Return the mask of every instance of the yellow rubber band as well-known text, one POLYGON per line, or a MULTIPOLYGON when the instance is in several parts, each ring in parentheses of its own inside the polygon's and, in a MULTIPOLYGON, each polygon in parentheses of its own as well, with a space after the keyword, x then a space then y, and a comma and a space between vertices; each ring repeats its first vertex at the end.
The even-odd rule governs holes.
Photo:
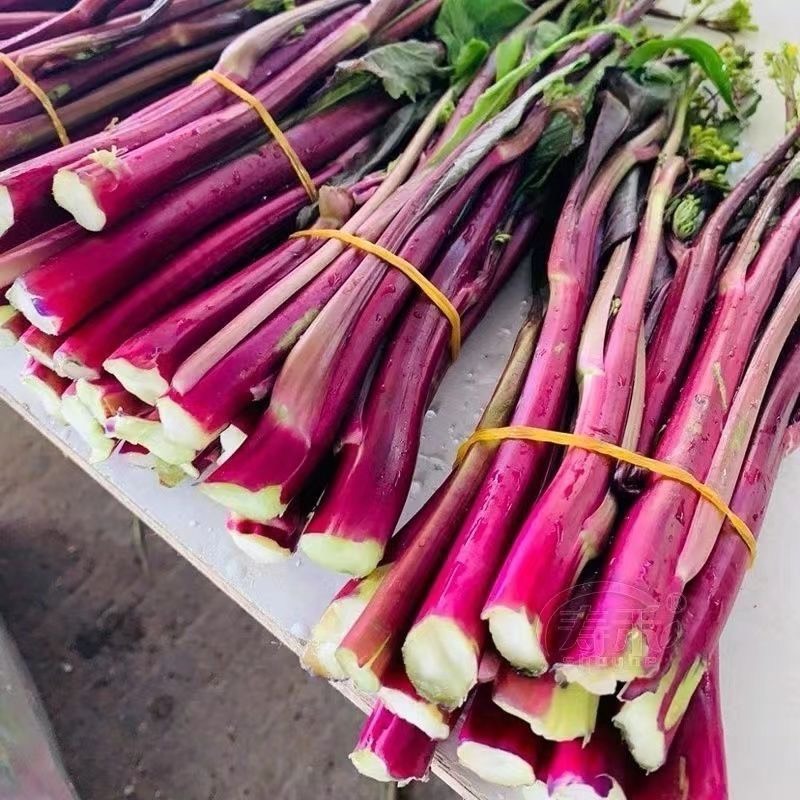
POLYGON ((552 431, 540 428, 521 426, 479 429, 460 446, 456 460, 457 465, 461 463, 472 446, 480 442, 496 442, 513 439, 579 448, 642 468, 666 478, 683 484, 692 489, 727 518, 750 552, 751 561, 756 558, 757 544, 755 537, 749 527, 728 505, 716 490, 700 481, 684 468, 642 455, 622 447, 584 435, 552 431))
POLYGON ((11 73, 18 84, 28 89, 41 104, 51 121, 62 146, 71 144, 65 127, 61 121, 49 97, 39 85, 28 75, 6 54, 0 52, 0 61, 11 73))
POLYGON ((258 115, 274 139, 286 156, 311 200, 316 201, 318 197, 318 192, 313 180, 285 135, 261 101, 249 92, 224 75, 213 70, 209 70, 196 78, 195 82, 207 79, 211 79, 235 95, 241 100, 250 106, 258 115))
POLYGON ((411 263, 381 246, 355 235, 336 229, 309 229, 293 233, 292 238, 305 237, 335 239, 380 259, 401 272, 421 289, 424 294, 436 305, 449 322, 451 326, 450 346, 453 360, 457 359, 461 349, 461 321, 459 313, 444 293, 439 289, 415 267, 411 263))

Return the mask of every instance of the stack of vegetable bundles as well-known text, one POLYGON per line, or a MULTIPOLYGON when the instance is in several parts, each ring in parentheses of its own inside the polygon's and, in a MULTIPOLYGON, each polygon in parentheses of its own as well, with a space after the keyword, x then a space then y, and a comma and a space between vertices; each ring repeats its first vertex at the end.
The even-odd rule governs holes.
POLYGON ((307 668, 332 680, 350 679, 377 702, 351 758, 364 775, 401 782, 425 777, 438 743, 456 730, 458 759, 484 780, 522 789, 528 798, 720 799, 728 795, 717 680, 717 643, 747 569, 780 462, 797 440, 800 351, 798 54, 790 45, 770 58, 770 68, 787 100, 788 134, 733 186, 729 167, 742 159, 738 136, 759 102, 750 52, 730 38, 719 49, 686 32, 698 24, 731 34, 753 25, 744 1, 694 0, 668 34, 654 37, 642 25, 655 0, 307 0, 179 0, 46 2, 1 4, 0 171, 0 336, 25 348, 30 359, 22 377, 52 413, 79 431, 96 462, 114 455, 151 468, 166 485, 190 478, 228 512, 227 535, 251 557, 267 564, 299 550, 323 566, 351 576, 315 628, 302 658, 307 668), (426 410, 444 374, 507 280, 520 267, 533 272, 531 310, 475 433, 461 448, 451 474, 416 515, 396 532, 411 486, 426 410))

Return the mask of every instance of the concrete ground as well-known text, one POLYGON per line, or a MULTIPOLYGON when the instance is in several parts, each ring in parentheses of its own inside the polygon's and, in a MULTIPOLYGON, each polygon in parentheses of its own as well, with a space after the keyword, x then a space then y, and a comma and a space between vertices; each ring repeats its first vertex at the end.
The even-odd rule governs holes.
MULTIPOLYGON (((148 573, 132 543, 130 514, 1 403, 0 437, 5 455, 0 471, 0 611, 32 673, 54 725, 68 769, 83 800, 243 800, 335 798, 378 800, 378 788, 353 771, 347 758, 361 722, 361 715, 324 682, 307 677, 290 653, 155 535, 146 536, 148 573)), ((436 780, 409 792, 413 800, 449 800, 455 795, 436 780)))

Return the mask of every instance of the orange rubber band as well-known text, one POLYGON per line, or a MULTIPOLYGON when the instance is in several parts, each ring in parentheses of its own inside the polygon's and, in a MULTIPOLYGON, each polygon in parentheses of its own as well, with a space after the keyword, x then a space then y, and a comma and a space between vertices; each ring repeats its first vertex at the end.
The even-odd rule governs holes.
POLYGON ((446 295, 408 261, 377 244, 352 234, 336 229, 309 229, 295 232, 291 238, 305 237, 335 239, 380 259, 401 272, 410 280, 415 283, 448 320, 451 326, 450 348, 453 360, 457 360, 461 346, 461 320, 458 312, 446 295))
POLYGON ((26 88, 41 104, 50 119, 62 146, 71 144, 65 127, 59 117, 50 99, 44 90, 28 75, 5 53, 0 53, 0 61, 11 73, 18 84, 26 88))
POLYGON ((259 99, 224 75, 213 70, 202 73, 194 82, 210 79, 229 91, 252 108, 258 115, 267 129, 286 156, 311 200, 315 202, 318 198, 318 192, 312 178, 285 135, 266 108, 259 99))
POLYGON ((756 539, 749 527, 728 505, 717 491, 700 481, 684 468, 642 455, 622 447, 584 435, 552 431, 540 428, 521 426, 479 429, 460 446, 456 460, 457 465, 461 463, 472 446, 480 442, 497 442, 507 440, 519 440, 544 443, 578 448, 630 464, 683 484, 692 489, 725 516, 750 552, 751 562, 755 560, 757 548, 756 539))

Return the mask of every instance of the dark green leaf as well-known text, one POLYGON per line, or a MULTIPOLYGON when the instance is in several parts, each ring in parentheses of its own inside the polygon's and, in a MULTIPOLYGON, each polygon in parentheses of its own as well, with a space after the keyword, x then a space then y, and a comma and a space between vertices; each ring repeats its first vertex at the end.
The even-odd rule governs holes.
POLYGON ((662 56, 670 51, 677 50, 685 54, 704 72, 707 77, 715 86, 726 103, 735 111, 735 106, 731 81, 724 61, 717 50, 710 43, 696 38, 684 37, 668 39, 653 39, 641 45, 632 52, 627 61, 628 66, 633 69, 639 69, 643 67, 649 62, 662 56))

